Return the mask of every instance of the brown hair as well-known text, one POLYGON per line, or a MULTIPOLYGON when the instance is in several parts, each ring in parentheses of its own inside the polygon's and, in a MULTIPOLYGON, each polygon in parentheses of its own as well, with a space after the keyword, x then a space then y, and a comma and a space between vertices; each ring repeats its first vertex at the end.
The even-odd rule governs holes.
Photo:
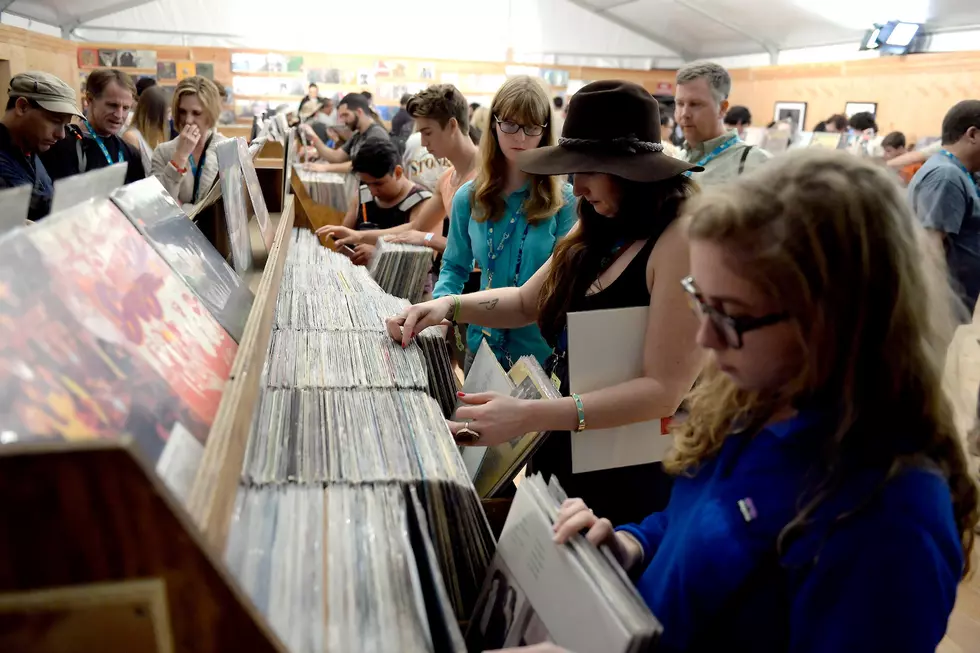
POLYGON ((217 88, 211 80, 200 76, 193 76, 183 79, 178 83, 174 92, 172 103, 172 112, 175 122, 175 127, 179 130, 184 126, 176 123, 179 119, 179 108, 182 97, 195 94, 204 107, 211 121, 211 128, 217 125, 221 110, 221 98, 217 88))
MULTIPOLYGON (((554 144, 552 121, 552 104, 541 83, 531 77, 522 75, 507 80, 496 93, 491 105, 491 115, 502 121, 513 121, 526 126, 537 125, 545 127, 538 147, 550 146, 554 144)), ((473 186, 473 219, 480 222, 499 219, 505 213, 505 202, 502 196, 507 162, 499 146, 495 128, 492 121, 489 130, 481 138, 479 171, 473 186)), ((530 194, 523 206, 527 221, 532 224, 553 217, 563 205, 562 180, 559 176, 528 175, 530 183, 530 194)))
POLYGON ((616 178, 621 192, 620 208, 614 218, 599 215, 588 201, 582 200, 578 202, 579 227, 558 243, 554 251, 549 271, 539 297, 538 325, 546 340, 554 345, 566 324, 566 315, 574 299, 583 297, 602 272, 604 261, 619 241, 629 242, 658 238, 671 223, 680 216, 684 202, 698 191, 697 183, 684 176, 677 176, 659 182, 641 183, 616 178))
POLYGON ((151 86, 143 91, 139 98, 134 114, 132 123, 147 142, 150 147, 155 149, 160 143, 167 141, 167 118, 168 104, 165 91, 160 86, 151 86))
POLYGON ((978 511, 978 490, 969 473, 950 402, 941 385, 946 351, 956 322, 952 314, 955 301, 942 259, 928 246, 924 232, 915 221, 900 187, 888 172, 847 153, 805 150, 794 152, 739 179, 739 183, 710 191, 690 208, 689 236, 692 242, 704 241, 722 245, 731 264, 786 311, 796 326, 806 362, 796 377, 777 393, 748 392, 737 387, 727 375, 710 365, 690 397, 689 417, 675 429, 675 444, 664 463, 672 473, 690 473, 719 451, 727 435, 737 429, 759 430, 781 405, 815 403, 831 411, 837 429, 824 441, 812 485, 800 499, 801 510, 780 536, 779 546, 806 526, 813 512, 857 470, 887 469, 885 479, 865 499, 870 502, 881 487, 910 465, 935 466, 947 480, 968 569, 978 511))
POLYGON ((91 72, 86 81, 85 86, 85 93, 93 98, 97 98, 101 96, 110 83, 114 82, 121 87, 131 91, 134 101, 137 99, 137 89, 130 75, 117 69, 99 69, 91 72))
POLYGON ((469 128, 468 117, 468 106, 462 93, 454 86, 450 84, 432 85, 409 98, 405 110, 414 118, 423 118, 435 120, 444 129, 451 119, 455 118, 462 133, 466 134, 469 128))

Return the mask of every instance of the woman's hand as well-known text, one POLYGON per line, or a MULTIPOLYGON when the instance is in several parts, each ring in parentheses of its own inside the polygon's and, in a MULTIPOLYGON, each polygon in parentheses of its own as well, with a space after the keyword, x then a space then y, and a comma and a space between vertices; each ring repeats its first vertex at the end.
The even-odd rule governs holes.
POLYGON ((318 228, 315 232, 318 235, 325 235, 334 239, 337 245, 346 245, 355 246, 363 243, 363 237, 362 233, 341 225, 329 225, 318 228))
POLYGON ((532 425, 528 425, 528 410, 533 405, 533 401, 492 393, 458 394, 464 405, 456 411, 456 420, 463 423, 465 427, 479 435, 479 439, 457 442, 462 445, 495 446, 522 436, 529 431, 534 430, 532 425))
POLYGON ((421 246, 429 246, 429 243, 425 239, 428 234, 417 230, 412 230, 390 235, 384 237, 388 242, 421 246))
POLYGON ((454 308, 454 301, 450 295, 411 306, 399 315, 386 319, 386 325, 389 335, 395 340, 401 343, 403 347, 407 347, 415 336, 426 328, 442 323, 449 319, 454 308))
POLYGON ((609 519, 599 519, 586 505, 582 499, 573 498, 565 501, 561 506, 554 528, 555 533, 554 541, 559 544, 565 543, 575 534, 587 530, 585 538, 595 546, 606 545, 624 570, 629 570, 643 554, 637 543, 627 536, 615 532, 609 519))
POLYGON ((200 128, 193 124, 189 124, 184 126, 179 135, 174 157, 175 161, 181 164, 181 168, 186 167, 186 163, 200 140, 201 136, 200 128))

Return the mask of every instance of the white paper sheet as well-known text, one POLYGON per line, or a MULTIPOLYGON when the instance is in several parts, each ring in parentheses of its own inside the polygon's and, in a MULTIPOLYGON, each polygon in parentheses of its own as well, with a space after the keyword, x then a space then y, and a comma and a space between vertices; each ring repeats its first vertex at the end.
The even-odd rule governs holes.
MULTIPOLYGON (((644 342, 649 308, 643 307, 568 313, 569 375, 571 392, 582 394, 615 385, 642 376, 644 342)), ((648 463, 662 460, 671 443, 671 438, 661 434, 660 419, 611 429, 591 429, 571 435, 573 474, 648 463)))

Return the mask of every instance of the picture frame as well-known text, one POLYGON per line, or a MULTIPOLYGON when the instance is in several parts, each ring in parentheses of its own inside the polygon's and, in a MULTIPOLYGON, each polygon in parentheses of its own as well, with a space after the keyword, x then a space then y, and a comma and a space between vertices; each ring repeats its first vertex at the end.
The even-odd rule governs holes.
POLYGON ((877 111, 877 102, 846 102, 845 106, 844 115, 849 119, 855 114, 863 112, 870 112, 875 118, 877 111))
POLYGON ((807 102, 777 101, 774 107, 773 121, 776 122, 789 119, 793 122, 793 127, 792 132, 795 133, 804 129, 807 110, 807 102))

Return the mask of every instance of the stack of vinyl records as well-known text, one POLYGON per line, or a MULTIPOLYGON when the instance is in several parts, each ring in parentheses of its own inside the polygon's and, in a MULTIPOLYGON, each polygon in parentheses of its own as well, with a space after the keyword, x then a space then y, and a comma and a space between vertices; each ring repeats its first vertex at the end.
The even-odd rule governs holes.
MULTIPOLYGON (((432 375, 417 343, 403 349, 384 332, 384 319, 404 309, 408 302, 384 294, 362 269, 320 245, 311 232, 295 230, 284 270, 270 349, 246 453, 226 555, 229 565, 253 600, 292 651, 353 650, 465 651, 456 622, 470 615, 495 548, 480 502, 447 426, 442 406, 426 393, 432 375)), ((439 341, 448 368, 445 344, 439 331, 422 342, 439 341)))
POLYGON ((415 304, 421 300, 427 276, 432 266, 433 252, 430 248, 419 246, 393 243, 381 238, 377 244, 377 249, 371 261, 371 276, 376 280, 380 287, 390 294, 407 299, 415 304))
POLYGON ((348 208, 348 203, 357 191, 357 180, 351 176, 330 172, 316 172, 300 167, 295 167, 294 169, 307 192, 315 204, 328 206, 339 211, 347 212, 348 208))

